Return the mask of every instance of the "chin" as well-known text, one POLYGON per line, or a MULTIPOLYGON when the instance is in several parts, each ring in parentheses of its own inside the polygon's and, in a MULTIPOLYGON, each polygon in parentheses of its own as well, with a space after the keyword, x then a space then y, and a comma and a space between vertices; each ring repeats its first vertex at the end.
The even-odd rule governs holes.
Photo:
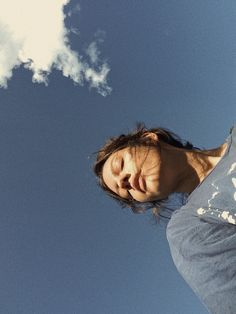
POLYGON ((162 194, 158 194, 150 195, 148 198, 147 202, 150 201, 148 202, 159 201, 166 200, 169 196, 169 194, 168 193, 164 194, 164 193, 162 194))
POLYGON ((140 202, 144 202, 142 203, 146 202, 150 202, 157 201, 158 200, 157 196, 151 195, 149 196, 148 196, 139 201, 140 202))

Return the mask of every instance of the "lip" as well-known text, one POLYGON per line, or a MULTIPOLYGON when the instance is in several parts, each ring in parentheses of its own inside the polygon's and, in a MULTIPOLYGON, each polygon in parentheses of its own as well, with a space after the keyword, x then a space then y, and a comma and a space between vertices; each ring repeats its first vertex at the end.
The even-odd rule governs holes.
POLYGON ((133 189, 138 191, 143 192, 145 191, 145 183, 143 178, 138 174, 132 179, 134 180, 131 180, 130 184, 133 189))
POLYGON ((139 186, 142 192, 145 192, 146 188, 146 183, 143 177, 141 176, 140 175, 138 179, 139 183, 139 186))

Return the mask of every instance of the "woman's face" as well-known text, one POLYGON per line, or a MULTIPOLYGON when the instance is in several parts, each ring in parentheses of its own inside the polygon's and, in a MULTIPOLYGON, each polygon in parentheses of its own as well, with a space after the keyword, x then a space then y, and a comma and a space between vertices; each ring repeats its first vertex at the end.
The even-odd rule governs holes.
POLYGON ((171 193, 170 181, 165 170, 166 167, 161 155, 159 148, 151 146, 138 146, 134 147, 127 147, 111 154, 104 164, 102 174, 103 179, 108 188, 121 197, 125 199, 132 198, 140 202, 152 201, 165 198, 171 193))

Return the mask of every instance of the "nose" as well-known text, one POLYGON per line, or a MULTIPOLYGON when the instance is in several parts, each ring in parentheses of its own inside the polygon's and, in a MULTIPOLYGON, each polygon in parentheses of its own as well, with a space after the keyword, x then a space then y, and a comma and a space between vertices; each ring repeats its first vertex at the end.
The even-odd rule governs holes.
POLYGON ((118 180, 118 186, 123 189, 130 189, 131 187, 129 180, 130 178, 130 174, 125 174, 121 176, 120 177, 118 180))

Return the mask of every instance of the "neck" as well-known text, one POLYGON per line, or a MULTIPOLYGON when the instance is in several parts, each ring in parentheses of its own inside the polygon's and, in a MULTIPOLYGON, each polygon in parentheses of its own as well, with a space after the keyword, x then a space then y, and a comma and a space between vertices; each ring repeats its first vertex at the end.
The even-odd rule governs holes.
POLYGON ((190 151, 185 149, 181 149, 175 148, 175 149, 168 147, 171 151, 169 155, 172 159, 172 165, 174 165, 174 169, 172 169, 176 174, 176 184, 175 188, 173 192, 191 193, 206 177, 215 167, 218 163, 224 154, 227 148, 227 143, 224 144, 215 149, 209 150, 205 150, 201 151, 197 150, 190 151))

